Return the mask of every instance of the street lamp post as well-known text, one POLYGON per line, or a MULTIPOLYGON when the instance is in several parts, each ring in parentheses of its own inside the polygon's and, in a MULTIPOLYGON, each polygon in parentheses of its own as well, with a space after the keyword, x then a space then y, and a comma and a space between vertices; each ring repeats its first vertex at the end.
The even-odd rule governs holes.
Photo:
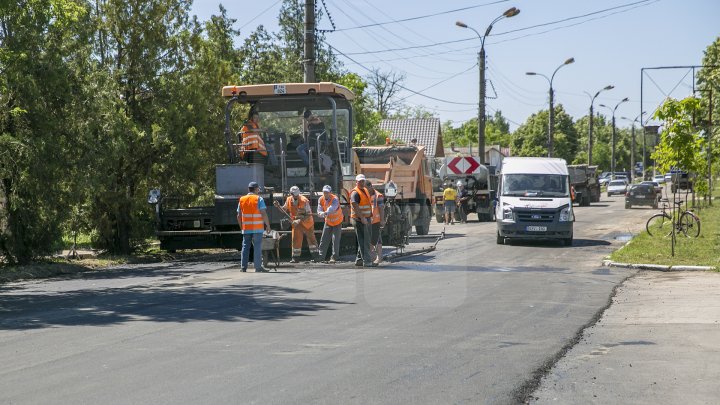
POLYGON ((594 114, 593 106, 595 98, 603 91, 613 89, 614 87, 613 85, 609 85, 597 91, 594 96, 591 96, 589 92, 584 92, 591 98, 591 102, 589 112, 589 125, 588 148, 588 166, 592 165, 592 158, 593 136, 594 114))
POLYGON ((612 140, 611 145, 612 143, 611 150, 611 176, 614 176, 615 170, 615 161, 616 139, 616 124, 615 113, 620 104, 621 104, 630 100, 626 97, 616 104, 614 108, 611 108, 603 104, 599 104, 599 106, 610 109, 612 112, 612 140))
MULTIPOLYGON (((645 113, 644 111, 633 120, 632 120, 623 116, 619 118, 632 122, 631 131, 631 169, 631 183, 634 179, 635 175, 635 151, 636 147, 635 130, 635 124, 641 117, 645 113)), ((643 158, 643 172, 642 170, 643 181, 645 178, 645 163, 643 158)), ((643 142, 643 157, 645 152, 645 142, 643 142)))
POLYGON ((520 10, 513 7, 504 12, 502 15, 493 20, 487 28, 484 35, 480 35, 478 31, 464 23, 458 20, 455 24, 459 27, 471 29, 478 37, 481 43, 481 47, 478 55, 479 75, 479 96, 478 119, 478 155, 481 159, 481 163, 484 163, 485 147, 486 103, 485 105, 486 91, 485 68, 486 59, 484 45, 485 39, 489 34, 495 23, 504 18, 509 18, 519 14, 520 10))
POLYGON ((549 83, 549 113, 548 136, 548 157, 553 157, 553 142, 554 120, 554 93, 552 84, 554 79, 554 77, 558 70, 564 66, 569 64, 574 63, 574 58, 571 57, 562 64, 556 68, 550 78, 542 74, 534 72, 526 72, 526 75, 535 75, 544 77, 549 83))

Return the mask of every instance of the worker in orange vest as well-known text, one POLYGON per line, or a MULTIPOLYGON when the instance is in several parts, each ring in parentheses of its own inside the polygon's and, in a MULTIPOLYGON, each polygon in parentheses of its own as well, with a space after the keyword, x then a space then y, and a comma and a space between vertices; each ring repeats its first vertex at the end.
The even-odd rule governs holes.
POLYGON ((372 213, 372 218, 370 228, 370 252, 373 259, 373 263, 377 264, 381 263, 383 258, 381 232, 385 225, 384 200, 384 195, 374 189, 372 183, 368 180, 366 180, 366 188, 370 197, 372 213))
POLYGON ((259 121, 259 115, 253 106, 249 111, 247 120, 245 121, 240 133, 242 137, 241 142, 242 148, 239 155, 243 160, 250 161, 251 156, 256 153, 267 158, 271 166, 277 166, 277 161, 273 147, 267 148, 261 134, 266 130, 260 128, 259 121))
POLYGON ((257 194, 259 187, 258 183, 253 181, 248 184, 248 194, 239 198, 237 213, 237 221, 241 228, 243 236, 241 255, 241 268, 244 273, 247 269, 251 244, 254 250, 254 266, 256 272, 268 272, 262 265, 262 238, 265 229, 270 230, 270 225, 266 210, 266 205, 263 198, 257 194))
POLYGON ((317 213, 319 217, 324 218, 325 222, 320 242, 319 254, 322 261, 326 258, 327 250, 332 239, 332 254, 329 263, 334 264, 338 260, 340 251, 340 240, 342 231, 343 213, 341 209, 338 197, 332 193, 332 187, 326 184, 323 188, 323 195, 318 201, 317 213))
POLYGON ((350 196, 351 210, 351 221, 355 229, 356 237, 358 245, 358 251, 355 264, 356 266, 373 267, 378 265, 373 263, 370 253, 370 228, 372 213, 370 198, 365 187, 365 183, 366 177, 362 174, 356 175, 356 186, 353 190, 350 196))
POLYGON ((318 247, 314 231, 314 221, 309 200, 304 196, 300 196, 300 190, 297 186, 290 187, 290 194, 287 198, 285 203, 282 207, 277 201, 273 203, 277 206, 288 212, 292 221, 292 252, 291 263, 298 263, 301 255, 303 241, 306 237, 309 250, 312 256, 311 262, 318 262, 318 247))

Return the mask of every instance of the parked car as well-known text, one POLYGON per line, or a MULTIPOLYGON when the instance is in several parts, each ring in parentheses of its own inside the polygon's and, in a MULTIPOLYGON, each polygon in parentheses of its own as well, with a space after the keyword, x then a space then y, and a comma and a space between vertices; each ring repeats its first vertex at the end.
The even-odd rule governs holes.
POLYGON ((627 190, 627 182, 624 180, 613 180, 608 183, 607 194, 608 197, 619 194, 624 195, 627 190))
POLYGON ((672 173, 666 173, 664 177, 665 182, 668 183, 666 182, 671 182, 672 178, 672 173))
POLYGON ((653 186, 656 192, 656 194, 661 194, 663 189, 661 185, 658 182, 654 181, 644 181, 639 184, 649 185, 653 186))
POLYGON ((660 184, 664 184, 665 182, 665 176, 661 174, 654 176, 653 181, 654 181, 660 184))
POLYGON ((657 194, 653 186, 648 184, 637 184, 631 186, 627 192, 625 198, 625 208, 629 209, 633 206, 643 205, 652 207, 656 209, 658 208, 658 201, 657 194))
POLYGON ((614 178, 614 180, 624 180, 627 185, 629 182, 629 180, 626 175, 615 175, 614 178))

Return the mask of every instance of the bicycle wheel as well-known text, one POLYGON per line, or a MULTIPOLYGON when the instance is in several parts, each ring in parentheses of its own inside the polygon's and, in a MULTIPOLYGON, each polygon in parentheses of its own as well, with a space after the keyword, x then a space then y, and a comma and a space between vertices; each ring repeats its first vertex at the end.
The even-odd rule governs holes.
POLYGON ((646 224, 646 230, 650 236, 665 236, 671 233, 672 221, 671 217, 667 214, 663 213, 658 213, 649 218, 646 224))
POLYGON ((681 214, 679 221, 679 227, 681 231, 685 236, 690 237, 698 237, 700 233, 700 221, 698 217, 693 213, 689 211, 686 211, 681 214))

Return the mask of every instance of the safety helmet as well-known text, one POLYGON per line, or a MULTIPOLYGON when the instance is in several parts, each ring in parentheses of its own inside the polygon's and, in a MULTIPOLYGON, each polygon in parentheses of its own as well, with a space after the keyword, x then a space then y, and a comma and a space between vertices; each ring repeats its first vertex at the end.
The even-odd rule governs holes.
POLYGON ((330 185, 325 185, 322 190, 324 192, 332 192, 332 189, 330 185))
POLYGON ((290 193, 295 196, 298 196, 300 192, 300 190, 298 186, 292 186, 290 189, 290 193))
POLYGON ((463 185, 462 181, 458 181, 456 184, 457 187, 462 187, 463 185))
POLYGON ((356 177, 356 181, 362 181, 366 180, 366 178, 364 174, 358 174, 356 177))

